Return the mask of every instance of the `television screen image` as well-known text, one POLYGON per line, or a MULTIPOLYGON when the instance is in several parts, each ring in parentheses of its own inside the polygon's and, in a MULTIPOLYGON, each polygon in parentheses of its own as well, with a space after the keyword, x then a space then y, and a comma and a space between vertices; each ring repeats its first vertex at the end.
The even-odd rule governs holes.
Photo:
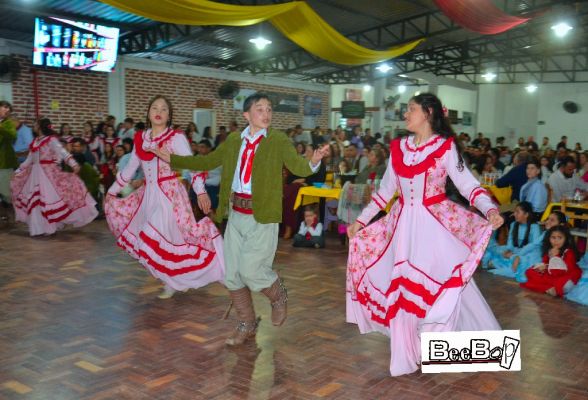
POLYGON ((54 17, 35 18, 35 28, 33 58, 33 65, 59 68, 109 72, 113 70, 116 62, 118 49, 119 29, 85 22, 80 22, 54 17))
POLYGON ((365 118, 365 101, 341 101, 341 113, 343 118, 360 119, 365 118))

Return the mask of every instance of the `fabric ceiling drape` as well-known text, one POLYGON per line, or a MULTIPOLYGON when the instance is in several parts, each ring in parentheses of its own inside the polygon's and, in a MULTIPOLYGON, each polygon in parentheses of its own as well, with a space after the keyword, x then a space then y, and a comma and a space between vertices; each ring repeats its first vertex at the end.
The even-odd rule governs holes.
POLYGON ((446 16, 459 25, 471 31, 483 34, 498 34, 513 28, 523 23, 527 22, 530 18, 522 18, 509 15, 505 13, 493 4, 492 0, 434 0, 434 2, 446 16))
POLYGON ((307 4, 302 1, 273 5, 245 6, 226 4, 203 0, 160 0, 156 1, 134 0, 102 0, 102 2, 124 11, 162 22, 190 25, 209 25, 246 26, 268 21, 285 36, 310 53, 334 63, 348 65, 359 65, 376 63, 397 57, 411 50, 425 39, 421 39, 382 51, 372 50, 359 45, 340 34, 327 23, 307 4))

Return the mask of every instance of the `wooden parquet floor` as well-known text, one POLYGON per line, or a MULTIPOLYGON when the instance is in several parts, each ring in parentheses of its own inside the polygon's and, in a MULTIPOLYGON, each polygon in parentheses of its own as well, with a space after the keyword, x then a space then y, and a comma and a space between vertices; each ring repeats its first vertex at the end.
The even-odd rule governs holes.
POLYGON ((274 328, 269 321, 270 306, 262 295, 254 295, 256 308, 263 318, 256 342, 235 350, 226 348, 223 341, 233 325, 234 312, 228 322, 221 319, 229 300, 224 288, 218 284, 180 294, 169 300, 156 299, 161 286, 128 256, 116 247, 104 221, 97 221, 82 229, 63 231, 52 237, 30 238, 22 224, 0 229, 0 399, 318 399, 472 399, 560 399, 571 400, 588 399, 588 308, 565 301, 523 291, 514 283, 484 272, 476 273, 477 283, 505 329, 520 329, 522 341, 522 372, 455 374, 415 374, 393 378, 388 374, 389 354, 388 338, 378 334, 360 335, 356 326, 345 323, 345 273, 346 251, 335 238, 330 237, 325 250, 295 249, 281 240, 275 266, 285 279, 290 298, 289 318, 282 328, 274 328))

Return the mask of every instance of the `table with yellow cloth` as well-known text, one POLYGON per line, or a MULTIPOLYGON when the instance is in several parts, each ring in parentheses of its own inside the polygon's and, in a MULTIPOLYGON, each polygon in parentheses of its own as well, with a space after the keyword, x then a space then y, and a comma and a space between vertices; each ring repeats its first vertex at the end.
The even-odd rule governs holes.
MULTIPOLYGON (((566 202, 565 207, 566 205, 566 210, 572 210, 580 214, 583 213, 588 213, 588 202, 584 201, 585 202, 566 202)), ((564 204, 557 202, 559 203, 549 203, 541 218, 541 221, 545 221, 551 213, 553 211, 557 211, 562 210, 562 205, 564 204)))
POLYGON ((482 187, 490 191, 498 201, 500 205, 508 204, 511 202, 512 190, 510 186, 503 188, 499 188, 494 185, 482 185, 482 187))
POLYGON ((329 199, 333 199, 337 200, 341 193, 341 188, 318 188, 314 186, 306 186, 299 189, 294 205, 293 209, 296 210, 302 205, 306 205, 315 203, 319 202, 321 198, 329 199))

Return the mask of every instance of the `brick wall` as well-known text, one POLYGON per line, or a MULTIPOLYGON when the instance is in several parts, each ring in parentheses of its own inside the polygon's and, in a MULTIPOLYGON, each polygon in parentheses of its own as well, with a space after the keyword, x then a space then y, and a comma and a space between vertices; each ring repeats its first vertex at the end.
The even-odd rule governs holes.
MULTIPOLYGON (((227 125, 234 119, 242 126, 246 124, 241 111, 233 109, 233 101, 220 99, 217 92, 224 80, 218 79, 132 69, 125 69, 125 90, 127 115, 138 121, 145 121, 148 102, 150 98, 158 94, 162 94, 170 98, 174 107, 174 122, 184 127, 192 120, 192 113, 198 100, 211 101, 216 115, 216 126, 227 125)), ((66 122, 71 124, 74 130, 81 130, 83 124, 87 119, 98 123, 108 112, 108 73, 43 69, 37 69, 40 115, 49 117, 55 127, 66 122)), ((273 118, 273 127, 284 129, 303 122, 303 102, 305 94, 322 98, 323 114, 316 119, 319 126, 328 127, 328 93, 316 92, 262 84, 245 83, 241 82, 240 87, 249 89, 294 94, 299 96, 300 109, 298 114, 291 113, 275 112, 273 118)), ((13 103, 17 116, 28 121, 34 118, 33 74, 31 57, 18 56, 22 69, 19 79, 13 82, 13 103)))
MULTIPOLYGON (((245 121, 240 110, 233 109, 233 100, 223 100, 218 97, 218 88, 226 81, 219 79, 131 69, 126 69, 125 79, 127 115, 137 120, 145 120, 148 103, 150 98, 156 95, 164 95, 170 99, 174 108, 174 123, 185 127, 188 122, 192 120, 192 111, 196 106, 196 101, 211 101, 213 109, 216 113, 216 121, 217 127, 223 125, 227 126, 231 120, 235 119, 241 128, 245 125, 245 121)), ((274 112, 272 122, 273 127, 284 129, 303 123, 303 102, 305 94, 322 98, 322 115, 317 118, 318 125, 326 128, 328 124, 328 93, 316 92, 262 84, 245 83, 241 82, 239 87, 253 90, 295 94, 299 96, 300 109, 298 114, 279 112, 274 112)), ((199 127, 200 132, 205 127, 199 127)))
MULTIPOLYGON (((66 71, 46 69, 36 69, 37 77, 40 115, 51 119, 53 125, 57 130, 61 123, 71 123, 73 130, 81 130, 83 123, 87 120, 99 122, 108 111, 108 74, 101 72, 73 71, 66 71)), ((13 103, 15 115, 30 122, 35 116, 35 102, 33 94, 33 87, 32 58, 17 55, 22 69, 19 78, 13 82, 13 103)))

